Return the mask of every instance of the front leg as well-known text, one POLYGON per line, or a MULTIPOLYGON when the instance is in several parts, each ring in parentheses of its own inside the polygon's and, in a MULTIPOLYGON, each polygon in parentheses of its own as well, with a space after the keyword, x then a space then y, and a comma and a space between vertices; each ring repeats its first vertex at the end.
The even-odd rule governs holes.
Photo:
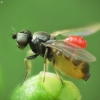
POLYGON ((45 81, 45 74, 47 67, 47 62, 46 61, 48 52, 48 48, 46 48, 44 56, 44 71, 43 82, 45 81))
POLYGON ((39 54, 34 54, 36 55, 29 56, 24 59, 24 64, 26 68, 26 72, 23 80, 21 84, 21 87, 24 82, 27 76, 29 68, 28 67, 26 62, 28 61, 26 60, 31 60, 36 58, 38 55, 39 54))

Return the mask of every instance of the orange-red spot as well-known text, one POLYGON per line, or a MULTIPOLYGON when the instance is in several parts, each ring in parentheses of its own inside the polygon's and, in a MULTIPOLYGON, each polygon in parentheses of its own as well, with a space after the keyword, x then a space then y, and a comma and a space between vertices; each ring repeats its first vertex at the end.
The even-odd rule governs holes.
POLYGON ((82 37, 78 36, 69 36, 63 41, 65 42, 74 44, 82 48, 85 48, 86 46, 86 42, 82 37))

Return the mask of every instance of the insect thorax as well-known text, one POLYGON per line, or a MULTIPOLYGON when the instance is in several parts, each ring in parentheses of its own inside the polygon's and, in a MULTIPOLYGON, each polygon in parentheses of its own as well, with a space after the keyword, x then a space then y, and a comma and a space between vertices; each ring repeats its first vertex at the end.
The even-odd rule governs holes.
POLYGON ((32 37, 32 39, 30 43, 29 43, 31 48, 34 53, 38 53, 39 55, 44 56, 45 50, 47 48, 43 47, 45 46, 41 44, 44 43, 50 39, 50 34, 49 34, 45 32, 35 32, 32 37))

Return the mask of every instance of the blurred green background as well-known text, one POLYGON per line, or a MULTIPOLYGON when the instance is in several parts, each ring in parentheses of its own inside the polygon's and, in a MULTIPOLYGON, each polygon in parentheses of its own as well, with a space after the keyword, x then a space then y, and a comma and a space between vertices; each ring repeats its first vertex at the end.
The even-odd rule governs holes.
MULTIPOLYGON (((64 29, 74 28, 87 25, 90 25, 94 23, 99 23, 100 21, 100 0, 0 0, 0 86, 0 100, 10 100, 7 98, 9 98, 12 92, 15 88, 17 86, 22 82, 23 77, 25 73, 25 70, 23 60, 26 55, 28 49, 29 51, 29 46, 24 50, 22 51, 18 49, 14 40, 12 40, 11 35, 15 31, 11 28, 14 27, 16 31, 17 32, 26 29, 33 31, 31 32, 40 31, 52 32, 54 31, 64 29)), ((96 62, 90 64, 91 68, 90 69, 91 76, 89 80, 86 82, 80 80, 71 79, 67 78, 70 80, 77 86, 80 91, 82 96, 82 100, 99 100, 100 98, 100 66, 99 62, 100 56, 100 31, 99 31, 94 34, 85 38, 88 44, 87 48, 86 49, 90 52, 96 56, 97 60, 96 62)), ((43 71, 43 66, 39 66, 44 64, 43 63, 43 59, 41 57, 37 57, 34 61, 31 75, 35 75, 39 73, 42 69, 43 71)), ((52 66, 49 71, 53 71, 52 66)))

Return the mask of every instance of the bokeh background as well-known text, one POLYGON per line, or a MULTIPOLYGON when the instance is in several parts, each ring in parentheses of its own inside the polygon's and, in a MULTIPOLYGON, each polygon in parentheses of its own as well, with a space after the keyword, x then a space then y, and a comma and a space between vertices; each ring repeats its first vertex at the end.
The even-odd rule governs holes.
MULTIPOLYGON (((9 98, 12 92, 15 88, 17 86, 22 82, 23 77, 25 73, 25 70, 23 60, 26 56, 27 50, 29 50, 29 46, 27 46, 25 50, 22 50, 22 51, 18 49, 15 42, 11 37, 14 32, 15 31, 11 28, 14 27, 16 31, 17 32, 26 29, 33 31, 31 32, 40 31, 45 31, 50 33, 57 30, 75 28, 87 25, 90 25, 94 23, 99 23, 100 21, 100 0, 0 0, 0 100, 9 100, 9 98)), ((100 98, 100 60, 99 62, 100 56, 100 31, 99 31, 94 34, 90 36, 85 37, 85 38, 87 42, 87 50, 96 56, 97 60, 96 62, 92 63, 90 63, 91 68, 90 69, 91 76, 89 80, 85 82, 81 80, 69 79, 71 81, 77 86, 80 91, 82 96, 82 100, 99 100, 100 98)), ((43 70, 43 61, 42 57, 37 57, 37 58, 33 60, 33 66, 31 76, 34 75, 38 74, 39 72, 43 70)), ((51 66, 49 71, 53 71, 52 67, 51 66)))

